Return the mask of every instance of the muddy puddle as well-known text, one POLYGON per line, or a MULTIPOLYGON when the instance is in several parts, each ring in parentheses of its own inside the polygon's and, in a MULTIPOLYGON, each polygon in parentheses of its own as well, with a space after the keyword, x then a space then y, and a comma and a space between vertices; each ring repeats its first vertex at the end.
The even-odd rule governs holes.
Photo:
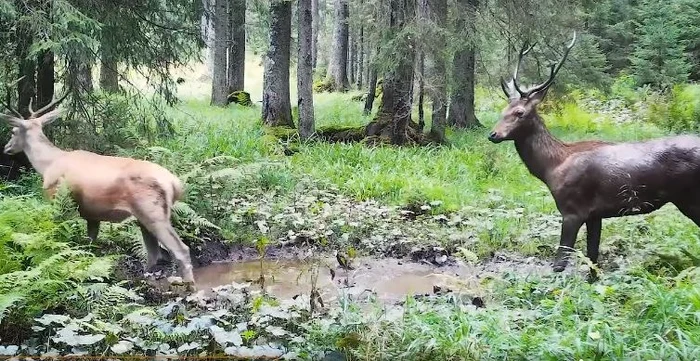
POLYGON ((399 301, 408 296, 432 294, 436 288, 479 295, 483 278, 490 275, 494 276, 506 272, 516 272, 521 275, 534 274, 542 274, 549 271, 549 267, 541 263, 518 260, 495 261, 480 265, 459 264, 446 266, 438 266, 390 258, 362 258, 354 260, 352 264, 353 269, 347 270, 340 267, 333 256, 314 260, 264 260, 262 263, 258 260, 216 263, 194 270, 198 289, 210 294, 212 288, 232 283, 255 283, 264 275, 264 286, 267 292, 275 297, 284 299, 302 295, 309 295, 312 289, 313 265, 317 265, 318 269, 316 285, 325 303, 334 303, 341 299, 349 299, 355 301, 363 301, 374 299, 389 303, 399 301))

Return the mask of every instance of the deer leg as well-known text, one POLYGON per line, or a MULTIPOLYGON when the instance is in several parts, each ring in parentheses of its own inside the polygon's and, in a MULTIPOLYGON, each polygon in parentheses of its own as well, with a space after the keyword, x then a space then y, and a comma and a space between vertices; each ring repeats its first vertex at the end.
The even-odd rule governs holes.
MULTIPOLYGON (((600 240, 602 225, 602 218, 593 218, 595 219, 590 219, 586 222, 587 242, 587 256, 594 265, 597 265, 598 261, 600 240)), ((595 282, 598 278, 598 274, 595 268, 591 268, 589 276, 589 282, 595 282)))
POLYGON ((183 243, 168 221, 162 221, 160 222, 148 223, 144 224, 148 231, 152 233, 176 260, 177 260, 184 283, 194 283, 193 269, 190 258, 189 247, 183 243))
POLYGON ((578 216, 564 216, 562 222, 562 226, 559 249, 558 249, 553 268, 553 272, 561 272, 566 268, 570 254, 573 250, 577 235, 579 230, 583 224, 583 222, 578 216))
POLYGON ((87 220, 87 231, 88 239, 89 237, 92 242, 95 242, 99 233, 100 223, 100 221, 91 220, 87 220))
POLYGON ((157 263, 161 258, 161 249, 159 243, 157 239, 143 224, 139 223, 139 226, 141 230, 145 247, 147 252, 147 269, 150 269, 157 264, 157 263))
POLYGON ((587 240, 587 256, 591 261, 592 263, 597 264, 599 255, 599 250, 600 240, 602 225, 602 218, 593 218, 595 219, 590 219, 586 222, 587 240))

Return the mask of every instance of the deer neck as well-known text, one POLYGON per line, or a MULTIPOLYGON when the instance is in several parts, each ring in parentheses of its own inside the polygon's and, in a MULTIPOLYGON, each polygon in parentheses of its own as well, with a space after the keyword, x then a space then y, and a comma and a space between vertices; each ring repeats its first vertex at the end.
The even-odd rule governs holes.
POLYGON ((529 171, 536 177, 545 183, 549 185, 551 172, 566 159, 567 154, 565 145, 550 133, 538 115, 535 115, 534 124, 533 128, 523 137, 515 140, 516 149, 529 171))
POLYGON ((55 161, 62 156, 65 152, 54 145, 43 133, 29 134, 28 133, 24 150, 25 154, 36 171, 43 176, 46 171, 51 165, 55 161))

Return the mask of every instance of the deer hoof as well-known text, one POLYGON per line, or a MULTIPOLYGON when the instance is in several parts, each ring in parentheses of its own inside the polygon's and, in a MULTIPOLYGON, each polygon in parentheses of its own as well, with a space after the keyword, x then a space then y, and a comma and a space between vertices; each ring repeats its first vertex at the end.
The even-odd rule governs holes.
POLYGON ((558 260, 560 261, 555 261, 555 262, 552 269, 555 272, 563 272, 565 269, 567 265, 567 261, 565 260, 558 260))

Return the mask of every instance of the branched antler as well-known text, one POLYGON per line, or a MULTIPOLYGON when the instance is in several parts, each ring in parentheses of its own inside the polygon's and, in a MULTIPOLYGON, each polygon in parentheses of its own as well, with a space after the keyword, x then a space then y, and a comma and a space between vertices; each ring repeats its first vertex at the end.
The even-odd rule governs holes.
POLYGON ((526 98, 534 93, 542 91, 550 87, 554 82, 556 76, 574 45, 577 37, 576 31, 574 31, 572 40, 566 48, 564 54, 558 63, 550 65, 550 76, 545 82, 524 91, 519 86, 517 77, 520 69, 523 57, 531 51, 535 44, 529 45, 526 41, 519 53, 517 65, 515 67, 511 81, 505 82, 503 78, 501 78, 501 85, 502 89, 506 95, 512 98, 516 95, 515 92, 522 98, 526 98))
POLYGON ((69 89, 65 91, 65 92, 62 96, 36 111, 35 112, 32 108, 32 101, 30 98, 30 102, 28 107, 29 113, 29 118, 35 118, 41 115, 62 102, 70 93, 70 89, 69 89))

